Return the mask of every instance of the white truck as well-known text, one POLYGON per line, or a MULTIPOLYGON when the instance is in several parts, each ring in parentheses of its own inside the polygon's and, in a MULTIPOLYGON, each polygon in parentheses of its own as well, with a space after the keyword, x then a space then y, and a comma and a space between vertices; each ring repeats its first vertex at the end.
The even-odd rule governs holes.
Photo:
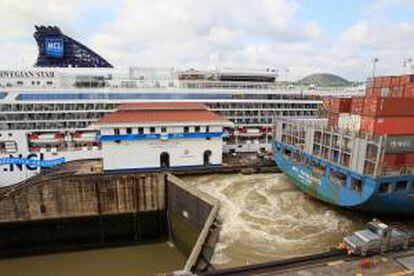
POLYGON ((344 244, 349 254, 365 256, 369 254, 375 254, 387 252, 387 251, 404 250, 409 247, 411 236, 408 232, 402 230, 396 227, 387 225, 376 219, 375 219, 368 223, 367 224, 367 229, 363 230, 357 231, 343 239, 344 244))

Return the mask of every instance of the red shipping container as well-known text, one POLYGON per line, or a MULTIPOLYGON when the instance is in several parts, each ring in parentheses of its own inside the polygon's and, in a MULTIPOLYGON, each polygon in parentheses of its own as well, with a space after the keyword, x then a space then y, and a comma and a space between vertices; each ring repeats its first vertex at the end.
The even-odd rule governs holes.
POLYGON ((390 92, 388 96, 388 97, 393 98, 403 98, 404 96, 404 88, 405 87, 397 85, 399 86, 391 86, 390 88, 390 92))
POLYGON ((360 131, 364 133, 370 134, 374 134, 375 128, 375 118, 369 117, 364 117, 366 116, 362 117, 361 118, 360 131))
POLYGON ((361 115, 363 111, 364 107, 364 102, 365 98, 363 97, 353 97, 351 103, 351 113, 357 115, 361 115))
POLYGON ((338 127, 339 117, 339 113, 335 113, 329 112, 328 117, 328 127, 334 128, 338 127))
POLYGON ((403 91, 404 97, 405 98, 414 98, 414 83, 409 83, 411 84, 406 84, 404 87, 404 93, 403 91))
POLYGON ((399 98, 367 98, 364 103, 362 115, 366 116, 375 117, 388 117, 392 116, 397 117, 395 116, 403 117, 414 116, 414 99, 405 98, 407 99, 399 98))
POLYGON ((365 97, 369 98, 374 97, 374 88, 372 87, 367 87, 365 93, 365 97))
POLYGON ((414 75, 402 75, 404 76, 400 76, 400 85, 405 86, 403 85, 407 85, 414 82, 414 75))
POLYGON ((370 134, 383 135, 414 135, 414 117, 377 117, 379 118, 365 116, 361 118, 361 132, 370 134))
POLYGON ((385 154, 384 157, 384 162, 385 166, 389 167, 393 167, 395 168, 405 166, 410 166, 414 165, 414 153, 396 153, 392 154, 385 154))
POLYGON ((379 88, 385 87, 389 87, 390 86, 392 81, 392 77, 388 76, 385 76, 381 78, 381 84, 379 88))
POLYGON ((328 97, 327 97, 323 99, 323 103, 324 107, 328 110, 330 110, 332 105, 332 98, 328 97))
POLYGON ((373 83, 372 87, 375 88, 381 87, 382 85, 382 77, 376 77, 374 78, 372 83, 373 83))
MULTIPOLYGON (((399 86, 400 84, 400 77, 396 76, 389 77, 391 78, 390 85, 388 86, 391 86, 396 87, 394 86, 399 86)), ((382 87, 389 87, 386 85, 384 85, 383 83, 382 87)))
POLYGON ((330 110, 328 111, 335 113, 350 113, 352 100, 351 98, 333 98, 332 101, 332 105, 330 110))

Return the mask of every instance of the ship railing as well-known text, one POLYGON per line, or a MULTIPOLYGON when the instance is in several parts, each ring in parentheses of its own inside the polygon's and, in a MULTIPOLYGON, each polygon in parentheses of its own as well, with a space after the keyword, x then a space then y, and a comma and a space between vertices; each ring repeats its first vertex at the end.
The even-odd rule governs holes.
POLYGON ((327 118, 292 117, 278 116, 273 116, 273 128, 278 122, 287 123, 287 126, 283 130, 284 132, 289 130, 289 126, 290 127, 297 130, 298 129, 312 128, 316 131, 326 132, 334 134, 340 134, 346 137, 351 138, 361 138, 369 141, 370 142, 378 143, 380 141, 381 137, 386 138, 386 136, 373 135, 366 133, 364 133, 347 129, 327 127, 327 118))
POLYGON ((380 176, 396 176, 413 175, 414 173, 414 168, 406 166, 394 167, 388 167, 384 166, 381 171, 380 176))
POLYGON ((39 85, 17 85, 9 84, 0 86, 0 89, 7 91, 21 91, 22 89, 56 91, 63 89, 68 89, 85 90, 96 89, 102 91, 127 91, 141 89, 146 89, 155 90, 159 89, 166 90, 189 90, 200 89, 204 90, 243 91, 281 93, 297 93, 295 94, 305 93, 309 96, 346 96, 361 95, 365 92, 356 87, 323 87, 309 88, 308 86, 279 83, 244 82, 212 81, 188 81, 154 80, 118 79, 98 83, 92 79, 88 81, 76 84, 77 82, 76 78, 66 78, 58 78, 56 83, 52 84, 43 83, 39 85))

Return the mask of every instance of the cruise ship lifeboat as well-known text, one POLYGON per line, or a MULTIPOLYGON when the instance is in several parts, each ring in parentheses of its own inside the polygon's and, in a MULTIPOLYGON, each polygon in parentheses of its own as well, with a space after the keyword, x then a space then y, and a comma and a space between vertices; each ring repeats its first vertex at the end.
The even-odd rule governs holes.
POLYGON ((95 142, 97 137, 97 133, 95 132, 76 132, 72 134, 73 141, 78 142, 95 142))
POLYGON ((28 136, 29 142, 34 143, 59 143, 63 141, 64 139, 64 134, 62 133, 47 133, 41 134, 37 133, 33 133, 28 136))
POLYGON ((263 136, 264 132, 261 131, 261 129, 253 128, 243 128, 238 130, 240 138, 241 137, 247 137, 252 138, 259 137, 263 136))

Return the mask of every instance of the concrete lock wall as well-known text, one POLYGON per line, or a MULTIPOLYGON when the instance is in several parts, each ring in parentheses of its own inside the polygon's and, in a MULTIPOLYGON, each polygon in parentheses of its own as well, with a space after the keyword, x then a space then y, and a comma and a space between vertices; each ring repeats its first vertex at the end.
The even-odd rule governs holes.
POLYGON ((167 209, 170 227, 170 232, 171 238, 176 246, 189 258, 186 265, 186 269, 190 270, 194 267, 201 252, 210 230, 218 212, 219 202, 215 199, 193 187, 173 175, 168 175, 167 180, 167 209))
POLYGON ((15 187, 5 193, 0 193, 0 256, 4 257, 23 254, 28 254, 59 250, 63 250, 68 247, 76 249, 80 247, 89 246, 94 247, 122 243, 135 243, 148 242, 154 240, 168 240, 168 229, 165 206, 165 180, 163 175, 149 174, 137 174, 118 176, 77 176, 52 179, 15 187))
POLYGON ((154 241, 167 241, 169 237, 174 243, 188 258, 186 269, 191 269, 196 263, 218 210, 218 202, 170 174, 161 173, 141 174, 64 176, 56 177, 43 176, 31 181, 6 189, 0 189, 0 257, 7 257, 85 248, 89 248, 121 244, 136 244, 154 241))

